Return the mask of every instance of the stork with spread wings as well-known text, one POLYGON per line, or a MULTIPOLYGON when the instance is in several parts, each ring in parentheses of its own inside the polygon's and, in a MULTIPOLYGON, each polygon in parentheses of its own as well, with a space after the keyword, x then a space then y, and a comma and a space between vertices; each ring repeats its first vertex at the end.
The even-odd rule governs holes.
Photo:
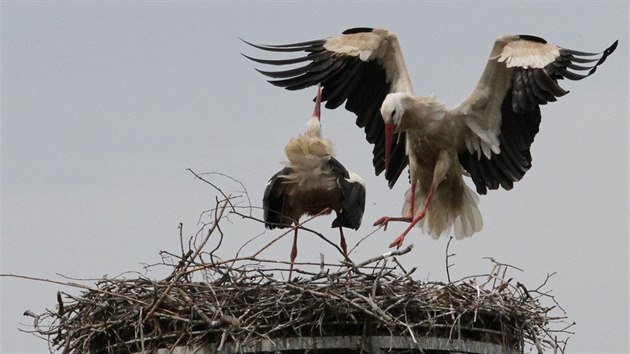
POLYGON ((478 83, 470 95, 455 107, 448 108, 433 96, 415 96, 397 37, 394 33, 385 29, 353 28, 331 38, 284 45, 259 45, 245 42, 258 49, 276 52, 301 52, 307 55, 286 59, 262 59, 245 56, 260 64, 280 66, 305 63, 299 67, 278 71, 258 71, 271 78, 270 83, 293 91, 321 83, 323 99, 327 108, 335 109, 345 102, 345 108, 357 115, 356 124, 365 130, 367 141, 373 145, 373 164, 377 175, 384 171, 390 187, 394 185, 404 169, 409 166, 411 186, 406 198, 402 217, 382 217, 374 224, 387 226, 388 221, 408 221, 410 226, 389 246, 401 246, 406 235, 416 224, 435 239, 446 233, 453 227, 456 238, 468 237, 482 229, 482 219, 477 204, 477 195, 464 184, 463 175, 469 174, 479 194, 486 194, 488 189, 511 189, 531 167, 530 147, 538 131, 541 118, 540 105, 553 101, 569 92, 557 85, 560 79, 580 80, 591 75, 617 47, 617 41, 601 53, 588 53, 555 46, 536 36, 524 35, 506 35, 495 40, 489 59, 478 83))

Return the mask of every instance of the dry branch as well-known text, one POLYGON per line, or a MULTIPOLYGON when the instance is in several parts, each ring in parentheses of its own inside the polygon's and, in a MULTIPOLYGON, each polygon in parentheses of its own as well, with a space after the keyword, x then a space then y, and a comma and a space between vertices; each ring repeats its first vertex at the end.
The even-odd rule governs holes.
MULTIPOLYGON (((187 251, 182 247, 180 261, 158 264, 172 268, 172 273, 162 280, 113 278, 101 279, 91 286, 53 281, 51 283, 79 288, 79 296, 60 292, 57 298, 57 308, 38 315, 32 312, 26 312, 35 322, 31 332, 48 340, 51 350, 66 353, 113 353, 148 352, 160 348, 214 344, 221 350, 226 344, 249 345, 265 340, 292 337, 347 336, 404 336, 416 341, 427 336, 451 339, 465 339, 493 343, 519 352, 529 345, 539 351, 546 349, 563 351, 567 340, 556 338, 561 334, 568 338, 570 326, 552 330, 551 325, 567 324, 565 314, 552 314, 558 306, 554 298, 542 289, 549 279, 549 274, 543 285, 529 289, 519 282, 507 278, 507 272, 521 269, 490 259, 494 266, 490 274, 468 277, 449 283, 424 282, 411 279, 414 268, 407 272, 398 259, 412 250, 412 244, 405 249, 388 252, 357 263, 347 259, 339 263, 297 263, 295 271, 306 276, 295 281, 284 281, 277 274, 287 270, 287 261, 259 259, 260 254, 269 244, 248 256, 202 262, 202 249, 217 230, 222 234, 219 223, 230 214, 243 215, 237 211, 232 196, 219 190, 222 197, 214 209, 214 220, 195 236, 201 240, 198 247, 190 245, 187 251), (550 298, 554 303, 550 308, 543 303, 550 298)), ((447 274, 451 255, 446 249, 447 274)), ((48 280, 15 276, 43 281, 48 280)))

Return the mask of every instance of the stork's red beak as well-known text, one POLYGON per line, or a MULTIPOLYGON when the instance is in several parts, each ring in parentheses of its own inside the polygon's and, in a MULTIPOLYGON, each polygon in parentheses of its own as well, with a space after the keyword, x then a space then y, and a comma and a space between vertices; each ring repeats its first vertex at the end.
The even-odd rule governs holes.
POLYGON ((316 118, 320 119, 321 113, 321 100, 322 92, 321 85, 318 85, 317 95, 316 97, 316 101, 313 113, 313 117, 318 117, 316 118))
POLYGON ((393 134, 395 129, 395 125, 392 123, 385 123, 385 170, 387 171, 389 165, 390 157, 391 145, 393 134))

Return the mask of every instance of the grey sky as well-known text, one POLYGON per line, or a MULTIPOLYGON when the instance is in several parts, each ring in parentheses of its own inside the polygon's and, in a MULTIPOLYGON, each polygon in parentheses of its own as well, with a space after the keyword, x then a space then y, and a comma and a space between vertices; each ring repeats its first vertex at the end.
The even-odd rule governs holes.
MULTIPOLYGON (((569 353, 628 352, 628 3, 624 2, 523 2, 519 3, 307 2, 107 2, 7 2, 2 2, 2 272, 64 280, 56 274, 88 279, 142 269, 141 263, 157 263, 159 250, 179 250, 178 223, 184 222, 184 235, 195 234, 200 213, 214 207, 214 192, 185 170, 222 172, 244 183, 254 206, 260 206, 266 180, 280 168, 287 139, 302 132, 311 112, 315 89, 290 92, 269 85, 239 53, 259 54, 238 40, 238 36, 257 43, 285 43, 327 37, 356 26, 383 27, 397 32, 417 95, 434 93, 451 107, 467 96, 479 78, 495 37, 510 33, 538 35, 555 44, 576 50, 601 51, 619 38, 619 48, 593 76, 579 82, 561 82, 572 93, 542 108, 543 120, 532 149, 533 167, 512 191, 492 191, 479 199, 485 227, 479 234, 450 246, 457 255, 450 275, 455 278, 490 271, 487 255, 526 270, 512 275, 527 285, 539 286, 548 273, 557 272, 548 285, 577 327, 569 345, 569 353)), ((380 216, 400 214, 405 186, 403 179, 390 191, 383 177, 372 175, 371 150, 350 112, 323 110, 323 133, 334 141, 339 160, 366 180, 369 192, 362 229, 345 233, 351 244, 373 230, 371 223, 380 216)), ((20 323, 32 322, 20 315, 26 308, 38 313, 55 305, 56 290, 77 291, 53 285, 6 278, 2 280, 1 353, 46 353, 46 343, 16 329, 20 323)), ((445 281, 444 258, 445 239, 435 241, 417 231, 410 233, 405 242, 417 246, 402 262, 419 267, 416 278, 445 281)), ((224 251, 227 257, 249 238, 264 231, 260 224, 233 219, 223 227, 229 239, 224 251)), ((361 260, 387 251, 387 246, 405 227, 400 223, 370 237, 351 258, 361 260)), ((334 258, 333 250, 306 234, 300 241, 299 260, 319 259, 319 250, 334 258)), ((333 217, 323 217, 309 225, 336 240, 336 230, 328 228, 333 217)), ((290 242, 289 237, 269 251, 268 257, 288 259, 290 242)), ((219 176, 208 176, 226 190, 239 190, 238 184, 219 176)), ((276 231, 265 234, 265 241, 280 233, 276 231)))

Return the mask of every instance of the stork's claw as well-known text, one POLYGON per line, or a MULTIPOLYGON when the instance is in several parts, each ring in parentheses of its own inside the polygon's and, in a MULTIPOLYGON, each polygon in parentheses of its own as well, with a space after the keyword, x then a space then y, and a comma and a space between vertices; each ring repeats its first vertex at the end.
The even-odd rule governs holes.
POLYGON ((393 241, 389 246, 390 248, 395 247, 398 249, 402 246, 406 234, 402 234, 393 241))
MULTIPOLYGON (((414 218, 412 216, 410 212, 406 216, 398 217, 394 217, 384 216, 380 218, 374 222, 373 226, 382 226, 385 231, 389 222, 391 221, 412 222, 414 218)), ((388 247, 395 247, 398 249, 402 246, 404 239, 406 235, 411 229, 415 223, 409 225, 406 230, 391 243, 388 247)), ((420 218, 424 215, 424 212, 422 211, 420 218)))
POLYGON ((387 230, 387 226, 389 221, 390 221, 391 217, 385 216, 384 216, 380 218, 373 223, 373 226, 382 226, 385 231, 387 230))
POLYGON ((383 230, 385 230, 386 231, 388 223, 391 221, 411 222, 413 218, 412 219, 412 215, 408 214, 407 216, 400 217, 396 217, 384 216, 380 218, 374 222, 373 226, 383 226, 383 230))

